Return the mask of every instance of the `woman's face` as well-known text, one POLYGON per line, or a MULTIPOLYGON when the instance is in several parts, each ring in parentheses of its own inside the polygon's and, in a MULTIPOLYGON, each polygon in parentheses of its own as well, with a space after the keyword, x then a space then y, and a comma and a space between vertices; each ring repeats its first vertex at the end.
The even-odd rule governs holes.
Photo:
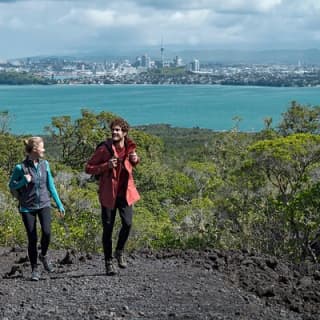
POLYGON ((45 150, 44 145, 43 141, 42 143, 41 141, 38 145, 33 148, 33 152, 40 158, 42 158, 44 155, 45 150))

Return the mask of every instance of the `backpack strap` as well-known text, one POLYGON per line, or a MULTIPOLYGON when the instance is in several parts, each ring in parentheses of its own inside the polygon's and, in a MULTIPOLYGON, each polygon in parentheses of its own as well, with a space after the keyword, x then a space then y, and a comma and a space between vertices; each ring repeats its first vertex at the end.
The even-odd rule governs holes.
MULTIPOLYGON (((109 140, 103 142, 99 145, 105 145, 105 147, 106 147, 108 151, 111 156, 111 159, 114 155, 114 151, 112 147, 112 142, 109 138, 109 140)), ((127 157, 127 152, 128 148, 126 147, 128 147, 127 140, 125 140, 124 143, 125 153, 125 157, 127 157)))
POLYGON ((104 141, 98 144, 96 148, 97 149, 102 146, 102 145, 106 147, 108 151, 112 158, 114 155, 114 151, 112 147, 112 141, 110 144, 110 140, 106 140, 108 141, 104 141))
POLYGON ((26 167, 24 160, 21 164, 21 167, 23 171, 24 175, 30 174, 29 173, 29 171, 27 165, 26 167))
POLYGON ((112 158, 114 155, 114 149, 113 151, 112 145, 110 145, 107 141, 105 142, 104 143, 104 144, 111 156, 112 158))

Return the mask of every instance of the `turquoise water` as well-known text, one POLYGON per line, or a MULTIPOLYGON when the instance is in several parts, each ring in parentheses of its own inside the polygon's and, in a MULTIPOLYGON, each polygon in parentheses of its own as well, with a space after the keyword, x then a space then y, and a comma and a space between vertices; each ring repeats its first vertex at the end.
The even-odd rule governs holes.
POLYGON ((231 129, 234 125, 234 117, 242 118, 239 128, 243 131, 260 131, 263 127, 265 118, 272 117, 274 125, 278 123, 282 113, 286 111, 293 99, 302 104, 320 105, 320 88, 289 88, 230 86, 182 86, 130 85, 83 85, 75 86, 0 86, 0 111, 8 110, 11 116, 10 128, 12 133, 21 134, 43 134, 43 128, 51 123, 51 118, 55 116, 70 115, 74 119, 78 118, 83 107, 95 112, 109 111, 117 114, 127 119, 131 125, 163 123, 181 127, 199 127, 222 131, 231 129))

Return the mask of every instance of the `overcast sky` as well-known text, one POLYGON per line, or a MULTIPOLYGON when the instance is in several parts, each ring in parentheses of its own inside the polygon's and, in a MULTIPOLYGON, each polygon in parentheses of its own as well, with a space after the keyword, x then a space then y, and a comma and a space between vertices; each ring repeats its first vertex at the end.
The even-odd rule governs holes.
POLYGON ((153 46, 160 46, 162 38, 164 46, 185 49, 195 48, 214 49, 248 49, 252 50, 320 48, 320 0, 68 0, 0 0, 0 59, 52 54, 71 55, 75 53, 104 50, 109 53, 153 46))

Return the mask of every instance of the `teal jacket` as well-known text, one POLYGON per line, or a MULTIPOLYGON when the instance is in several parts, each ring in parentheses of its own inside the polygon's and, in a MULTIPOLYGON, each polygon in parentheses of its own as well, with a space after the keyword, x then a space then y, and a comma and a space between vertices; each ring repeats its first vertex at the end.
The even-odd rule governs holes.
POLYGON ((60 211, 64 212, 64 207, 58 195, 50 169, 48 161, 40 159, 37 166, 33 165, 35 163, 27 158, 23 161, 25 169, 31 176, 31 182, 28 183, 27 179, 25 177, 25 173, 21 164, 17 164, 15 167, 9 183, 9 188, 19 190, 20 195, 19 198, 19 207, 20 212, 31 212, 42 208, 51 206, 50 196, 53 198, 59 210, 60 211))

